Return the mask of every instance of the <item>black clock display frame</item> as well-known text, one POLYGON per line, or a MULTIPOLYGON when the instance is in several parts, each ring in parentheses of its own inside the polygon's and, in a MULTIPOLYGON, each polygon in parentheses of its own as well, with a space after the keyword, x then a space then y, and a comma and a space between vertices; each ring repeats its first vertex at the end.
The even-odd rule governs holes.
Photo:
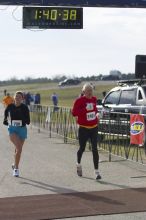
POLYGON ((82 29, 83 27, 83 8, 77 7, 23 7, 23 28, 34 29, 82 29))

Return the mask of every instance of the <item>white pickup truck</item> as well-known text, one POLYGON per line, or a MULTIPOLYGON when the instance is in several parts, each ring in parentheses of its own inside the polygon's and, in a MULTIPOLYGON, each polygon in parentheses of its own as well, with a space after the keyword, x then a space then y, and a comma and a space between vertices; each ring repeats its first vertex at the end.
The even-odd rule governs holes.
POLYGON ((118 82, 118 86, 109 91, 102 101, 102 104, 97 106, 99 110, 99 113, 101 110, 104 114, 104 111, 107 112, 110 110, 110 112, 132 113, 135 113, 146 114, 146 81, 144 80, 131 80, 129 81, 124 81, 118 82))

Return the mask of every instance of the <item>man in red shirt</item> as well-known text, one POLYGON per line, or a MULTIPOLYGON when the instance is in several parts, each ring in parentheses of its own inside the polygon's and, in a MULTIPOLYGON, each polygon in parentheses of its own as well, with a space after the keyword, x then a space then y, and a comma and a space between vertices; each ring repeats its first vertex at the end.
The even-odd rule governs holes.
POLYGON ((101 179, 98 169, 99 160, 99 156, 97 146, 98 125, 97 111, 98 112, 96 105, 97 105, 97 100, 95 96, 93 96, 93 88, 91 84, 85 84, 83 87, 83 91, 84 95, 76 99, 73 106, 72 112, 73 116, 77 117, 77 122, 79 125, 79 129, 78 133, 79 143, 80 147, 77 153, 77 172, 78 176, 82 176, 82 172, 81 159, 87 143, 88 139, 90 139, 92 147, 93 161, 95 170, 96 180, 101 179))

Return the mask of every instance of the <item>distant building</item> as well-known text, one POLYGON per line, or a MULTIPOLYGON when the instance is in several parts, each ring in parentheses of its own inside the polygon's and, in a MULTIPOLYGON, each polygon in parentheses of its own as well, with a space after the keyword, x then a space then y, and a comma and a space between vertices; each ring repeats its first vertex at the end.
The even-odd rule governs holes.
POLYGON ((122 73, 120 71, 116 70, 111 70, 109 73, 110 76, 118 77, 120 80, 122 77, 122 73))

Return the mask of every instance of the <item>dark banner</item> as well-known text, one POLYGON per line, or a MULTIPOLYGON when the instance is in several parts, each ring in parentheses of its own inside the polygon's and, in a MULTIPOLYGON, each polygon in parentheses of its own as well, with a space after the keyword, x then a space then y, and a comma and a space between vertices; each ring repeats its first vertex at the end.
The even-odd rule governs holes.
POLYGON ((127 7, 140 8, 145 8, 146 6, 146 1, 144 0, 0 0, 0 5, 31 5, 50 6, 72 6, 91 7, 116 7, 123 8, 127 7))

